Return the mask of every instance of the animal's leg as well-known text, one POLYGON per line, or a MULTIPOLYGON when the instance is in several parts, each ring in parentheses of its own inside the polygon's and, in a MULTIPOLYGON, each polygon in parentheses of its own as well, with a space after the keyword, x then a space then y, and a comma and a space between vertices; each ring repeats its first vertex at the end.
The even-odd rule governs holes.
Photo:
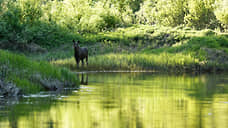
POLYGON ((88 57, 87 55, 86 59, 87 67, 88 65, 88 57))
POLYGON ((79 62, 77 62, 77 68, 79 68, 79 62))
POLYGON ((80 60, 82 61, 82 67, 84 67, 84 59, 80 60))
POLYGON ((77 64, 77 68, 79 68, 79 62, 81 62, 77 60, 76 62, 77 64))

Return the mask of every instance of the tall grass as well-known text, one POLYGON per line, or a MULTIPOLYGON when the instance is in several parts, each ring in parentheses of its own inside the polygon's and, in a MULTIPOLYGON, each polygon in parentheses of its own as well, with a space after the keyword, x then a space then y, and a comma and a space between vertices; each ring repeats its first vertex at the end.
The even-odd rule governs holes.
MULTIPOLYGON (((157 71, 155 70, 164 71, 175 71, 179 72, 191 70, 199 70, 200 65, 200 61, 199 60, 194 58, 189 55, 177 54, 163 53, 158 55, 156 54, 111 54, 99 55, 93 56, 89 58, 89 65, 86 67, 85 65, 85 69, 90 70, 152 70, 157 71)), ((75 69, 76 67, 75 61, 74 58, 70 58, 72 59, 59 60, 51 62, 53 64, 64 66, 75 69)))
MULTIPOLYGON (((99 45, 94 48, 90 45, 87 46, 89 49, 90 54, 89 59, 89 66, 84 69, 93 70, 152 70, 175 71, 198 71, 205 70, 203 71, 223 70, 227 69, 228 57, 228 41, 227 34, 223 33, 223 34, 207 29, 199 31, 193 30, 186 27, 177 27, 175 28, 154 26, 140 25, 134 25, 134 26, 122 29, 117 29, 112 32, 104 32, 104 33, 84 35, 86 39, 91 39, 92 42, 103 42, 97 44, 102 44, 104 45, 99 45)), ((56 61, 52 61, 53 64, 62 65, 75 69, 75 62, 74 57, 70 59, 61 59, 56 61)), ((69 58, 73 56, 73 51, 71 54, 67 54, 69 58)))
POLYGON ((6 51, 0 50, 0 67, 5 67, 1 69, 3 70, 1 71, 0 71, 2 79, 6 80, 7 81, 12 82, 22 89, 25 93, 36 92, 41 91, 39 90, 45 89, 40 84, 33 80, 33 76, 36 75, 40 75, 42 78, 47 79, 54 79, 58 80, 62 82, 66 82, 73 83, 76 87, 78 84, 78 80, 77 80, 75 75, 67 69, 65 68, 59 68, 49 64, 50 63, 42 61, 38 62, 32 61, 25 57, 25 56, 14 54, 11 53, 6 51))

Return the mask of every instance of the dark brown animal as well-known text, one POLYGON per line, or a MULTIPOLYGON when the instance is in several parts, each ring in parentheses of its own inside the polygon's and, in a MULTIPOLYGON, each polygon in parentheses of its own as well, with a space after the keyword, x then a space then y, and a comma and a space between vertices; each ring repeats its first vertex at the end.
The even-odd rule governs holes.
POLYGON ((82 66, 84 66, 84 59, 86 59, 87 67, 88 65, 88 49, 84 47, 80 47, 79 45, 79 41, 75 42, 73 39, 74 47, 74 55, 77 65, 77 69, 79 66, 80 60, 82 62, 82 66))

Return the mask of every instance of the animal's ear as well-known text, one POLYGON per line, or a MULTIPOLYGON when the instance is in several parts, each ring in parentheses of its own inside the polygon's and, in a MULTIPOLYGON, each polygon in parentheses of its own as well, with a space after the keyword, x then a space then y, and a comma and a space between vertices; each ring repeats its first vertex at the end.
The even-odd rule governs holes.
POLYGON ((73 39, 74 44, 75 42, 75 40, 73 39))

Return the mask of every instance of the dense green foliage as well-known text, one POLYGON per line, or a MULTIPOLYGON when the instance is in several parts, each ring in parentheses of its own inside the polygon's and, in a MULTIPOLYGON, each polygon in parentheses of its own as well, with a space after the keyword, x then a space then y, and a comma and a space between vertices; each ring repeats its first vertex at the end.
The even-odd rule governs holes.
POLYGON ((83 40, 84 37, 79 36, 84 33, 94 33, 108 31, 112 31, 116 28, 130 26, 134 24, 145 24, 149 25, 153 24, 169 26, 178 26, 180 25, 189 26, 196 29, 201 29, 208 28, 227 31, 228 20, 227 1, 225 0, 146 0, 52 0, 14 0, 16 1, 8 0, 2 0, 0 3, 0 46, 6 44, 12 49, 17 49, 19 44, 23 49, 25 44, 35 43, 47 48, 58 46, 63 43, 70 42, 73 38, 83 40))
POLYGON ((54 79, 58 80, 62 82, 66 82, 73 83, 76 87, 78 84, 78 82, 75 75, 71 72, 68 70, 64 68, 58 68, 49 64, 46 62, 37 62, 29 60, 24 56, 13 54, 12 53, 1 50, 0 51, 0 79, 2 79, 5 81, 13 82, 17 86, 22 89, 23 93, 30 93, 39 92, 39 91, 44 89, 41 83, 37 82, 37 79, 33 79, 38 76, 42 79, 47 79, 45 80, 51 79, 55 80, 54 79))

